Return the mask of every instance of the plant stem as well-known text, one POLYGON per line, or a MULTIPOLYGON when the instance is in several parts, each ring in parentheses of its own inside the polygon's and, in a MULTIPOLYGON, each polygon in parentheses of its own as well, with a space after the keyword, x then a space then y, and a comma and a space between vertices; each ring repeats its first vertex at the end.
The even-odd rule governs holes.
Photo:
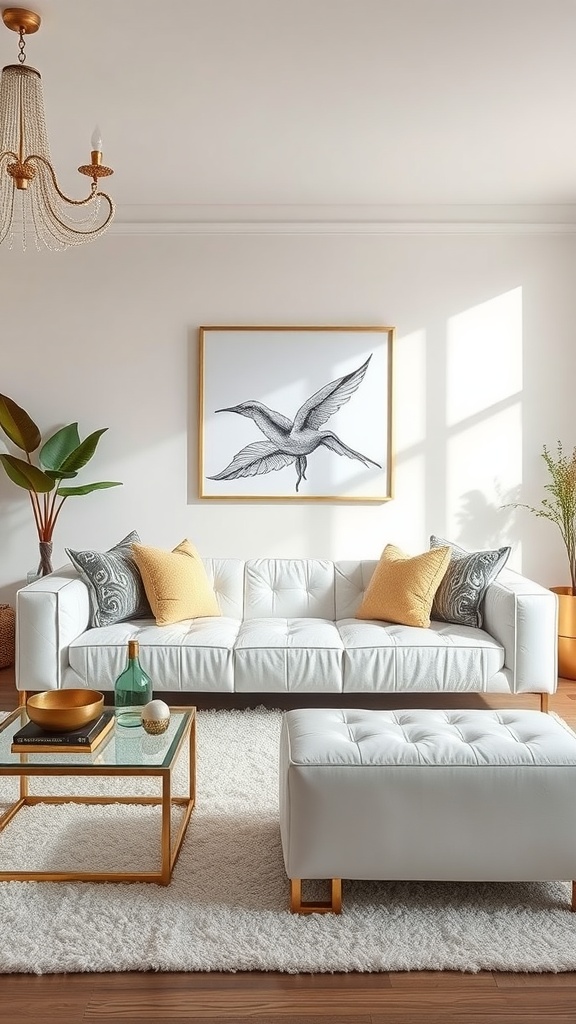
POLYGON ((49 511, 47 511, 46 524, 46 540, 51 541, 52 539, 54 527, 56 520, 57 512, 55 515, 55 507, 58 494, 57 487, 55 487, 52 497, 49 511))
POLYGON ((53 531, 57 520, 63 505, 66 500, 67 496, 63 496, 60 503, 58 507, 53 514, 50 521, 50 540, 52 537, 53 531))
POLYGON ((37 497, 33 491, 28 491, 32 507, 34 517, 39 540, 43 539, 42 538, 42 527, 41 522, 39 516, 39 510, 37 507, 37 497), (35 504, 34 497, 36 497, 36 502, 35 504))
MULTIPOLYGON (((34 491, 30 490, 29 493, 39 540, 43 540, 43 525, 42 514, 38 494, 34 491)), ((29 452, 26 452, 26 457, 29 464, 33 465, 29 452)))

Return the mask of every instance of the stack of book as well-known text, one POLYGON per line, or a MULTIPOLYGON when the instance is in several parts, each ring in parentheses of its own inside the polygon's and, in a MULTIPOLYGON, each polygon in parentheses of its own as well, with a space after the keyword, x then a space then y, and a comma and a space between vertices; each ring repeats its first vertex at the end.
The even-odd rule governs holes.
POLYGON ((30 721, 13 735, 11 747, 12 753, 24 753, 31 752, 90 753, 96 749, 113 727, 114 721, 114 709, 107 709, 97 719, 78 729, 68 732, 48 732, 36 724, 30 721))

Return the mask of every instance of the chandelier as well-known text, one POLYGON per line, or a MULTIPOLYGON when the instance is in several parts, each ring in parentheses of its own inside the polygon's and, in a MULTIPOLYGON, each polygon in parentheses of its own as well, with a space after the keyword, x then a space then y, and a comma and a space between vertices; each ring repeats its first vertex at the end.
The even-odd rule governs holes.
POLYGON ((80 173, 92 178, 90 196, 76 201, 66 196, 60 189, 50 156, 45 118, 41 76, 36 69, 25 65, 26 56, 24 36, 37 32, 41 23, 40 15, 22 8, 9 8, 2 11, 3 22, 11 30, 19 34, 19 64, 4 66, 0 81, 0 244, 7 240, 12 247, 15 227, 21 229, 22 247, 26 250, 27 236, 32 233, 37 250, 44 244, 48 249, 59 250, 97 238, 107 229, 114 215, 115 207, 110 197, 98 189, 98 179, 114 172, 102 164, 102 143, 98 127, 92 135, 91 163, 77 168, 80 173))

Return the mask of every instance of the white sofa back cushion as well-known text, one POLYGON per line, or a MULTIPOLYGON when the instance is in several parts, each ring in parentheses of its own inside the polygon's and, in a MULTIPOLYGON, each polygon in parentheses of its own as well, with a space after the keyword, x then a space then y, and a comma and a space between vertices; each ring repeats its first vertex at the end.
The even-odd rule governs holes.
POLYGON ((319 618, 335 621, 334 563, 326 560, 308 559, 258 559, 246 561, 244 612, 244 619, 277 617, 292 618, 319 618))
POLYGON ((378 563, 377 560, 350 560, 335 562, 335 620, 354 618, 362 601, 364 593, 378 563))
POLYGON ((222 615, 241 620, 243 616, 243 604, 245 561, 235 558, 203 558, 203 563, 207 573, 209 580, 213 587, 222 615))

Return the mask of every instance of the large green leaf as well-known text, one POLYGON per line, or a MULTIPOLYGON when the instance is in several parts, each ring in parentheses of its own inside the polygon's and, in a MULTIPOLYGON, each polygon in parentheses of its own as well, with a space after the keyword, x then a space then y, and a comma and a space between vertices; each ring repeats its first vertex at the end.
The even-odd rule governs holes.
POLYGON ((100 438, 108 428, 103 428, 92 433, 79 445, 72 451, 58 468, 65 471, 77 471, 83 467, 93 456, 100 438))
POLYGON ((122 482, 100 482, 96 483, 87 484, 76 487, 68 487, 58 488, 57 494, 66 497, 87 494, 99 489, 109 488, 122 485, 122 482))
POLYGON ((53 481, 46 474, 36 467, 14 456, 2 454, 0 459, 9 478, 17 485, 29 491, 37 493, 42 493, 52 491, 55 485, 53 481))
POLYGON ((75 472, 67 472, 47 469, 45 472, 46 476, 55 481, 59 481, 63 479, 72 479, 79 475, 75 472))
POLYGON ((39 429, 26 412, 12 400, 6 396, 0 394, 0 426, 15 445, 27 453, 35 451, 41 443, 41 435, 39 429))
POLYGON ((47 470, 57 471, 61 469, 63 463, 80 444, 80 439, 77 423, 72 423, 60 429, 46 441, 40 450, 38 457, 41 466, 47 470))

